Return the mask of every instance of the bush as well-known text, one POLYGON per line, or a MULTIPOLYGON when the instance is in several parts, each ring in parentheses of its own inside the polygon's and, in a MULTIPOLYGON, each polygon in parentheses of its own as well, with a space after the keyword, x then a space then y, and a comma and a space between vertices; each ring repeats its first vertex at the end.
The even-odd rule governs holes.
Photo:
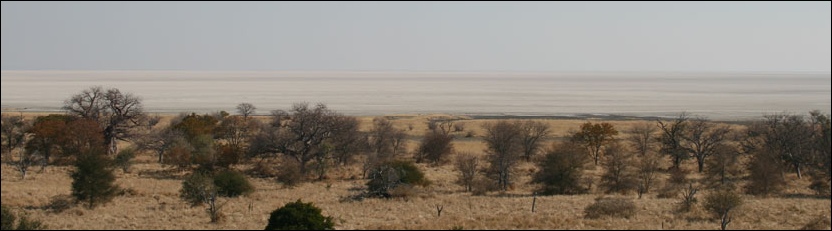
POLYGON ((68 195, 65 194, 61 195, 56 195, 50 198, 50 202, 49 203, 46 207, 47 210, 50 210, 55 213, 60 213, 67 210, 67 209, 72 208, 73 204, 73 198, 68 195))
POLYGON ((630 218, 636 214, 636 208, 632 200, 626 199, 598 198, 597 198, 595 202, 585 208, 585 218, 591 219, 595 219, 600 218, 605 216, 612 217, 626 218, 630 218))
POLYGON ((16 221, 17 217, 11 210, 4 206, 0 206, 0 223, 2 223, 0 230, 40 230, 46 228, 41 221, 35 220, 31 220, 25 215, 21 216, 17 226, 15 226, 16 221))
POLYGON ((254 191, 254 187, 247 179, 243 174, 235 171, 227 170, 216 174, 213 178, 214 184, 218 190, 219 196, 228 197, 237 197, 243 195, 247 195, 254 191))
POLYGON ((569 195, 585 193, 588 189, 581 184, 583 176, 583 169, 588 159, 582 148, 571 143, 565 143, 555 147, 546 154, 544 161, 539 164, 540 170, 534 177, 533 182, 543 184, 540 193, 544 195, 565 194, 569 195))
POLYGON ((705 197, 705 209, 711 213, 714 217, 721 220, 721 229, 725 230, 732 219, 730 212, 742 204, 743 202, 741 197, 732 191, 726 190, 719 190, 721 191, 714 192, 705 197))
POLYGON ((418 148, 416 155, 416 162, 420 163, 425 160, 433 164, 440 164, 449 154, 453 152, 453 143, 452 145, 453 136, 436 130, 431 130, 425 134, 418 148))
POLYGON ((75 164, 76 170, 71 175, 72 181, 72 196, 79 202, 83 202, 87 203, 87 208, 92 209, 101 204, 111 201, 118 193, 119 189, 114 183, 115 177, 112 171, 112 162, 104 154, 93 151, 89 153, 83 154, 79 157, 75 164))
POLYGON ((300 164, 296 160, 289 158, 284 158, 281 163, 281 167, 277 173, 277 181, 283 183, 287 187, 291 187, 295 186, 304 181, 304 176, 300 170, 300 164))
POLYGON ((746 187, 748 193, 754 195, 762 195, 767 196, 767 195, 780 193, 786 185, 786 182, 781 175, 782 169, 782 165, 769 155, 763 154, 758 154, 752 158, 752 159, 748 166, 750 174, 749 175, 749 182, 746 187))
POLYGON ((334 225, 333 218, 328 216, 326 217, 321 214, 321 209, 317 208, 311 203, 303 203, 300 199, 295 202, 291 202, 271 213, 268 223, 265 229, 268 230, 334 230, 334 225))
POLYGON ((182 189, 180 191, 180 198, 181 198, 193 206, 197 206, 202 204, 209 200, 212 194, 216 194, 216 187, 213 182, 213 180, 209 173, 201 172, 198 171, 190 175, 183 181, 182 185, 182 189))
POLYGON ((121 150, 115 157, 115 164, 122 169, 124 173, 129 173, 132 165, 132 161, 136 156, 136 150, 132 148, 126 148, 128 149, 121 150))
POLYGON ((430 182, 426 180, 423 173, 411 162, 398 161, 394 161, 384 164, 382 164, 372 170, 370 175, 371 180, 367 183, 368 187, 368 193, 373 196, 388 198, 391 196, 389 191, 401 185, 415 185, 426 186, 430 182))

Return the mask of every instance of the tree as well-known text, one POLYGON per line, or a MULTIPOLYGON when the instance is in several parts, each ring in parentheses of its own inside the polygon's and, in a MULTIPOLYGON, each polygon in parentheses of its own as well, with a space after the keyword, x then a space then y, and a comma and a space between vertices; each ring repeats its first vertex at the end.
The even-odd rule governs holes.
POLYGON ((24 119, 22 116, 2 116, 0 124, 0 135, 2 135, 2 144, 3 148, 1 150, 4 154, 11 155, 13 151, 23 145, 26 139, 26 133, 29 128, 29 124, 24 119))
POLYGON ((725 190, 719 190, 708 195, 705 199, 705 206, 706 210, 710 212, 716 218, 721 220, 721 230, 726 230, 727 226, 733 220, 731 215, 731 211, 742 205, 743 202, 740 196, 731 191, 725 190))
POLYGON ((812 171, 815 173, 813 177, 816 185, 820 190, 825 183, 826 185, 825 190, 829 190, 828 185, 832 185, 832 125, 829 114, 821 114, 818 110, 810 112, 813 135, 813 150, 811 160, 811 165, 815 171, 812 171))
POLYGON ((123 94, 118 88, 103 89, 101 86, 95 86, 82 91, 81 93, 74 95, 64 102, 63 109, 70 113, 69 114, 96 121, 100 124, 103 130, 104 142, 107 147, 107 154, 115 154, 117 150, 116 140, 127 140, 131 135, 132 129, 139 127, 147 122, 147 117, 143 110, 143 106, 140 98, 130 93, 123 94))
POLYGON ((690 157, 682 145, 682 137, 687 125, 688 118, 686 113, 682 112, 677 118, 666 123, 660 120, 657 121, 662 133, 659 139, 661 146, 660 152, 671 157, 673 163, 672 168, 679 169, 683 161, 690 157))
POLYGON ((64 138, 65 130, 70 117, 59 115, 37 117, 32 127, 28 132, 32 134, 32 138, 26 142, 25 152, 32 153, 39 153, 43 158, 43 166, 48 164, 54 153, 60 153, 61 142, 64 138))
POLYGON ((538 121, 533 121, 529 120, 524 122, 517 122, 521 130, 521 137, 523 149, 523 155, 527 161, 531 161, 532 157, 538 153, 542 145, 541 141, 547 137, 550 132, 550 127, 545 123, 538 121))
POLYGON ((781 192, 787 183, 782 176, 782 165, 778 160, 777 154, 764 150, 759 150, 752 154, 751 160, 748 164, 749 177, 749 181, 746 187, 749 194, 758 195, 766 195, 775 194, 781 192))
POLYGON ((639 156, 643 156, 646 155, 653 150, 655 141, 656 141, 655 137, 656 127, 648 123, 644 122, 634 125, 628 132, 630 135, 628 139, 631 143, 634 149, 639 156))
POLYGON ((655 183, 656 183, 661 161, 660 157, 657 153, 653 152, 647 152, 642 155, 636 157, 636 171, 638 183, 638 194, 640 199, 644 193, 649 193, 655 183))
POLYGON ((689 122, 685 129, 682 133, 681 138, 683 141, 682 146, 692 157, 696 158, 698 166, 699 173, 703 173, 706 158, 714 154, 716 147, 724 142, 725 142, 726 136, 730 131, 729 126, 719 126, 709 122, 703 118, 697 118, 689 121, 689 122))
POLYGON ((595 165, 598 165, 599 159, 604 146, 614 140, 614 136, 618 135, 618 132, 613 125, 605 122, 601 123, 593 124, 590 122, 582 124, 580 130, 572 136, 572 141, 583 145, 590 153, 594 160, 595 165))
POLYGON ((484 128, 486 132, 484 139, 487 146, 487 158, 490 164, 488 171, 490 178, 494 179, 501 190, 506 191, 513 180, 512 173, 518 161, 522 154, 522 137, 521 130, 514 124, 504 120, 494 123, 485 124, 484 128))
POLYGON ((189 176, 183 181, 182 188, 180 191, 180 198, 191 204, 191 206, 199 206, 206 203, 209 207, 205 210, 210 214, 212 224, 220 221, 221 215, 221 205, 217 205, 217 200, 220 195, 220 189, 214 184, 214 180, 209 172, 197 171, 189 176))
POLYGON ((452 144, 453 137, 449 134, 434 130, 431 131, 427 131, 422 140, 415 155, 417 163, 422 163, 423 160, 427 160, 433 164, 437 164, 453 152, 453 142, 452 144))
POLYGON ((80 202, 86 203, 88 208, 92 209, 99 205, 109 202, 115 197, 119 189, 115 182, 115 177, 112 171, 112 161, 106 157, 103 150, 99 149, 94 149, 82 154, 81 154, 75 164, 76 170, 71 173, 72 183, 72 196, 80 202))
POLYGON ((546 153, 543 161, 538 164, 540 171, 536 173, 533 179, 533 183, 541 183, 542 185, 540 192, 545 195, 560 194, 564 194, 568 195, 585 193, 587 190, 581 183, 584 167, 588 161, 588 156, 584 154, 584 148, 572 142, 567 142, 554 145, 552 149, 546 153))
POLYGON ((373 118, 373 126, 367 134, 367 140, 370 150, 363 166, 364 176, 367 176, 367 172, 371 169, 376 167, 376 165, 393 160, 399 153, 406 149, 404 141, 406 137, 406 133, 402 130, 397 129, 393 127, 392 122, 382 117, 373 118))
POLYGON ((331 140, 332 152, 338 164, 347 166, 354 155, 367 151, 368 146, 367 141, 367 137, 359 131, 360 123, 355 117, 343 116, 338 118, 331 140))
POLYGON ((605 172, 601 177, 601 182, 600 186, 607 189, 606 192, 626 193, 637 188, 638 184, 633 156, 624 146, 616 142, 610 144, 605 147, 604 152, 606 157, 604 161, 605 172))
POLYGON ((760 126, 754 126, 757 130, 753 132, 762 138, 763 148, 768 150, 776 154, 796 171, 799 178, 802 178, 802 173, 803 167, 811 161, 813 131, 810 125, 806 122, 802 116, 781 113, 767 116, 760 126))
POLYGON ((236 108, 239 114, 241 114, 243 116, 244 120, 248 120, 248 117, 253 114, 254 114, 256 109, 257 109, 253 104, 249 103, 241 103, 237 105, 236 108))
POLYGON ((323 216, 321 213, 321 209, 316 207, 311 203, 304 203, 299 199, 295 202, 291 202, 272 212, 265 230, 334 230, 334 225, 333 218, 329 216, 323 216))
POLYGON ((455 163, 456 170, 459 171, 459 176, 457 182, 464 187, 465 187, 467 192, 471 192, 473 189, 473 185, 476 174, 478 170, 479 160, 475 155, 468 153, 458 153, 455 163))
POLYGON ((739 158, 740 152, 733 146, 725 144, 719 144, 714 148, 713 157, 708 160, 708 164, 705 170, 705 180, 707 180, 712 188, 718 188, 733 189, 737 180, 741 177, 742 171, 739 158))

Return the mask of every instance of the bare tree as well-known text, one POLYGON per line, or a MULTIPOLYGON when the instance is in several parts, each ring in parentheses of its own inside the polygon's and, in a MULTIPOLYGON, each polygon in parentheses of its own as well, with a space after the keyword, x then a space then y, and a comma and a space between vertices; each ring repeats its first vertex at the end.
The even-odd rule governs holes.
POLYGON ((655 141, 655 134, 657 130, 655 126, 649 123, 643 122, 633 126, 627 133, 630 134, 628 139, 631 143, 634 149, 639 156, 644 156, 649 152, 653 150, 655 141))
POLYGON ((594 158, 595 165, 598 165, 599 159, 604 146, 614 140, 614 136, 618 135, 618 132, 613 125, 605 122, 603 123, 592 124, 590 121, 581 125, 580 131, 572 135, 572 141, 581 144, 590 152, 590 156, 594 158))
POLYGON ((16 162, 14 162, 14 166, 21 174, 21 179, 25 180, 27 174, 30 167, 35 164, 39 160, 40 156, 36 151, 31 151, 27 150, 19 152, 20 156, 16 162))
POLYGON ((308 103, 298 103, 293 105, 291 118, 284 126, 285 132, 278 144, 278 148, 280 152, 297 160, 299 164, 301 174, 307 174, 307 163, 315 158, 321 152, 320 147, 326 140, 332 136, 332 128, 334 127, 335 117, 341 116, 335 112, 329 109, 323 104, 317 104, 314 108, 310 108, 308 103))
POLYGON ((659 139, 661 144, 660 152, 671 157, 674 169, 679 169, 682 161, 690 157, 682 145, 682 137, 687 125, 688 117, 686 113, 682 112, 677 118, 666 123, 664 121, 658 120, 657 121, 662 133, 659 139))
POLYGON ((405 144, 406 133, 402 130, 396 129, 391 122, 383 117, 378 117, 373 119, 373 126, 367 134, 367 141, 370 149, 365 160, 363 168, 365 178, 367 175, 367 171, 376 167, 377 164, 389 161, 406 149, 405 144))
POLYGON ((254 114, 256 109, 257 109, 253 104, 249 103, 240 103, 240 104, 236 106, 237 111, 243 116, 244 120, 248 120, 248 117, 253 114, 254 114))
POLYGON ((688 125, 682 133, 681 137, 683 141, 682 146, 692 157, 696 158, 698 166, 698 170, 701 174, 704 170, 704 166, 706 162, 706 158, 714 154, 716 147, 726 141, 726 136, 730 131, 730 127, 723 125, 717 125, 708 121, 703 118, 697 118, 689 121, 688 125))
POLYGON ((604 161, 604 166, 606 170, 602 176, 600 186, 606 188, 606 192, 625 193, 638 188, 638 181, 633 156, 624 146, 617 142, 613 142, 606 146, 604 152, 606 157, 604 161))
POLYGON ((130 136, 131 129, 138 127, 147 122, 146 118, 140 98, 130 93, 123 94, 119 89, 113 88, 105 90, 99 86, 94 86, 75 95, 64 102, 63 109, 70 113, 87 119, 91 119, 99 122, 103 129, 103 133, 105 144, 108 147, 107 154, 113 154, 117 152, 116 140, 127 140, 130 136))
POLYGON ((455 127, 455 123, 452 119, 448 118, 442 118, 436 117, 438 118, 432 118, 428 119, 427 125, 429 130, 439 131, 445 134, 449 134, 454 130, 451 130, 455 127))
POLYGON ((335 124, 336 126, 333 131, 333 135, 331 141, 334 157, 339 165, 348 165, 353 156, 357 154, 362 153, 367 149, 367 141, 366 136, 359 131, 360 123, 355 117, 341 116, 335 124))
POLYGON ((501 190, 506 191, 513 180, 512 173, 518 161, 522 154, 522 133, 520 129, 512 123, 504 120, 494 123, 485 124, 484 128, 486 132, 484 139, 488 147, 487 151, 488 159, 490 163, 489 174, 492 179, 496 180, 497 184, 501 190))
POLYGON ((517 122, 522 132, 521 135, 523 150, 523 155, 526 161, 531 161, 532 157, 538 153, 542 145, 541 141, 547 137, 550 132, 550 127, 545 123, 538 121, 529 120, 524 122, 517 122))
POLYGON ((476 155, 469 153, 458 153, 455 164, 456 169, 460 172, 459 177, 457 182, 466 188, 466 191, 471 192, 473 189, 473 184, 478 170, 479 160, 476 155))
POLYGON ((643 155, 636 157, 636 167, 638 182, 638 195, 640 199, 644 193, 649 193, 655 184, 658 179, 658 172, 660 168, 661 158, 657 153, 653 152, 647 152, 643 155))

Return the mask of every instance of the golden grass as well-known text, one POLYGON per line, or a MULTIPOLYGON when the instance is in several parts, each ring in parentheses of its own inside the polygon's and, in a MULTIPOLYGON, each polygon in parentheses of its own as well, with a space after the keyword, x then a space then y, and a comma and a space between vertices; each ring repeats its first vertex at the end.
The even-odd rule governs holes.
MULTIPOLYGON (((120 196, 110 203, 92 210, 76 207, 57 214, 39 208, 48 204, 52 196, 70 194, 70 167, 50 166, 39 172, 40 167, 35 167, 26 180, 20 181, 18 172, 7 164, 2 164, 2 203, 29 214, 33 218, 41 220, 52 229, 264 229, 271 211, 298 199, 313 203, 322 209, 324 214, 336 217, 336 229, 450 229, 457 226, 466 229, 719 229, 719 223, 700 211, 681 215, 674 212, 678 199, 657 199, 654 192, 646 195, 644 199, 635 199, 637 214, 631 219, 618 218, 584 219, 583 211, 598 195, 594 194, 571 196, 541 196, 537 198, 536 213, 530 212, 534 185, 527 185, 536 169, 533 163, 522 163, 518 168, 518 186, 505 194, 494 193, 483 196, 473 196, 455 183, 456 173, 450 164, 437 167, 418 165, 433 183, 416 196, 407 200, 366 199, 362 201, 341 202, 342 198, 356 194, 355 188, 363 188, 366 181, 348 179, 361 174, 358 167, 335 169, 330 180, 306 183, 293 188, 285 188, 273 179, 251 179, 257 190, 252 194, 241 198, 221 199, 226 220, 219 224, 211 224, 204 207, 191 207, 177 197, 183 174, 155 163, 153 156, 143 155, 138 157, 130 174, 116 170, 117 182, 121 187, 135 190, 135 195, 120 196), (445 206, 441 217, 437 217, 435 205, 445 206), (163 170, 174 174, 157 174, 163 170)), ((830 216, 830 200, 811 197, 777 198, 764 198, 743 196, 746 201, 729 229, 798 229, 820 216, 830 216)), ((418 137, 425 131, 427 116, 396 116, 393 120, 397 127, 405 129, 411 123, 415 128, 407 134, 418 137)), ((565 136, 569 129, 574 129, 587 120, 544 120, 552 126, 556 136, 565 136)), ((456 150, 482 154, 485 144, 478 139, 463 138, 454 142, 456 150)), ((807 179, 799 180, 790 175, 789 182, 797 188, 786 193, 809 195, 807 179)), ((482 135, 481 124, 494 120, 464 120, 466 132, 473 129, 477 136, 482 135)), ((640 121, 609 121, 622 131, 640 121)), ((373 117, 362 117, 363 128, 368 128, 373 117)), ((600 167, 587 172, 597 177, 601 172, 600 167)), ((414 149, 417 140, 410 140, 409 149, 414 149)), ((623 197, 636 198, 636 194, 623 197)))

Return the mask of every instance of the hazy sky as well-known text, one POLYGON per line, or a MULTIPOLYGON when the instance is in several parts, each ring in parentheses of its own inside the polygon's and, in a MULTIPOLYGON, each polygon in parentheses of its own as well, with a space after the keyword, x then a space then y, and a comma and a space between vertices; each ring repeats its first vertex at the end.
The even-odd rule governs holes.
POLYGON ((4 70, 385 70, 408 71, 813 71, 830 72, 831 43, 830 2, 311 2, 10 2, 2 1, 2 61, 0 68, 4 70))

